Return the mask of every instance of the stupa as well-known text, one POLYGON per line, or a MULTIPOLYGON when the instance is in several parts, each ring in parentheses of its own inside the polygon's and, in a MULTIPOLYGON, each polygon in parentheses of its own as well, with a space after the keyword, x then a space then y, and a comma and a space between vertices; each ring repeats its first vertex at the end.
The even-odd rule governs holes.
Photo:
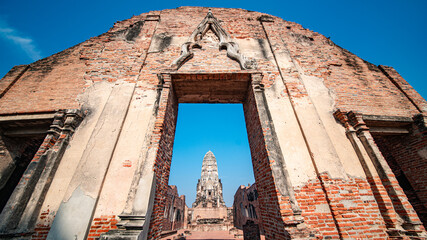
POLYGON ((219 179, 217 162, 216 158, 212 152, 208 150, 203 159, 201 174, 201 178, 198 180, 197 187, 196 199, 191 208, 188 210, 189 228, 196 231, 228 231, 233 227, 232 222, 232 208, 227 208, 223 199, 223 188, 220 177, 219 179))
POLYGON ((193 204, 193 208, 200 207, 226 207, 223 199, 221 178, 219 180, 218 174, 218 170, 216 158, 212 152, 208 151, 205 155, 203 159, 202 169, 201 173, 201 177, 198 181, 197 186, 197 194, 195 202, 193 204))

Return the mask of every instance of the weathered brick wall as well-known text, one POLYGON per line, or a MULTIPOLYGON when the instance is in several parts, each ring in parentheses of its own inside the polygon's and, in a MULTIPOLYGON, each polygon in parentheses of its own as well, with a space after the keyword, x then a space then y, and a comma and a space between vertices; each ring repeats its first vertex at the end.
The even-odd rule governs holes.
POLYGON ((310 227, 319 231, 318 236, 328 237, 333 239, 348 238, 375 239, 373 238, 385 239, 387 236, 384 221, 381 215, 371 189, 367 181, 363 179, 353 179, 347 180, 331 179, 326 173, 320 176, 324 186, 317 180, 311 181, 304 186, 295 189, 298 202, 300 205, 305 221, 310 227), (325 196, 325 189, 327 194, 325 196))
POLYGON ((25 72, 28 68, 28 65, 20 65, 14 67, 4 76, 0 82, 0 97, 3 97, 7 92, 25 72))
MULTIPOLYGON (((96 82, 137 82, 135 93, 143 96, 146 89, 155 90, 158 83, 157 74, 169 70, 172 63, 180 54, 181 47, 207 13, 208 8, 192 7, 184 7, 176 9, 149 12, 117 23, 106 33, 49 57, 28 65, 14 67, 0 82, 0 115, 17 113, 50 112, 60 109, 79 109, 84 102, 80 95, 96 82)), ((375 66, 336 45, 323 35, 304 29, 301 25, 270 16, 263 23, 257 20, 265 14, 238 9, 213 9, 214 16, 221 21, 221 25, 240 46, 241 52, 258 63, 258 69, 263 75, 262 84, 267 88, 273 88, 275 81, 283 81, 287 90, 280 93, 282 98, 289 98, 293 106, 308 100, 307 106, 312 104, 301 76, 318 77, 334 97, 334 106, 345 112, 354 111, 364 114, 401 116, 410 117, 425 110, 426 103, 393 68, 375 66)), ((389 210, 391 203, 379 178, 366 178, 331 179, 328 175, 317 173, 321 175, 294 189, 305 223, 320 237, 385 238, 385 226, 391 226, 396 219, 389 210), (372 222, 372 227, 363 225, 372 222)), ((288 198, 281 195, 276 187, 264 140, 266 129, 262 128, 255 103, 253 92, 249 92, 244 104, 245 115, 256 181, 259 187, 261 216, 268 239, 284 239, 294 232, 293 214, 288 198)), ((171 160, 178 101, 171 86, 163 89, 152 139, 152 146, 158 151, 154 168, 157 184, 154 208, 150 225, 150 238, 156 239, 160 234, 171 160)), ((210 33, 201 41, 201 49, 194 49, 195 55, 178 72, 204 73, 241 71, 238 63, 226 56, 225 51, 219 51, 216 36, 210 33)), ((425 137, 421 133, 403 142, 389 138, 387 144, 381 144, 378 138, 380 148, 398 144, 404 144, 390 153, 400 163, 403 172, 414 173, 415 169, 419 170, 417 179, 408 179, 411 183, 417 181, 426 182, 418 158, 412 149, 422 150, 426 146, 425 137), (408 157, 413 157, 414 161, 410 162, 408 157)), ((98 226, 114 228, 114 224, 93 220, 92 227, 98 226)), ((47 222, 35 236, 42 238, 49 227, 47 222)), ((419 184, 416 188, 422 198, 426 197, 419 184)))
POLYGON ((156 25, 158 21, 149 21, 145 18, 147 14, 143 14, 128 20, 116 23, 114 27, 108 32, 98 37, 93 38, 84 43, 80 59, 84 60, 87 67, 85 72, 84 79, 87 84, 100 81, 105 81, 112 82, 121 81, 136 82, 139 76, 140 71, 143 67, 156 25))
POLYGON ((95 240, 99 239, 100 235, 107 232, 110 230, 118 229, 116 225, 118 221, 115 215, 104 215, 103 216, 97 217, 93 219, 88 235, 87 240, 95 240))
POLYGON ((382 72, 378 67, 360 58, 346 50, 334 44, 331 40, 320 34, 304 28, 298 24, 277 19, 271 27, 280 37, 288 50, 292 59, 298 63, 306 75, 319 77, 324 80, 325 85, 336 94, 336 107, 342 110, 352 110, 360 112, 364 114, 410 116, 418 112, 416 109, 408 100, 404 95, 382 72))
POLYGON ((263 233, 262 225, 260 217, 261 212, 258 199, 259 195, 256 186, 256 182, 249 187, 243 186, 243 185, 239 187, 234 196, 233 208, 234 214, 233 221, 236 228, 242 229, 244 224, 249 220, 253 221, 257 225, 260 232, 263 233))
POLYGON ((51 56, 28 65, 28 69, 21 76, 17 76, 16 82, 13 85, 0 100, 0 114, 44 112, 53 112, 59 109, 78 109, 79 105, 77 101, 77 95, 83 91, 84 83, 83 76, 85 65, 79 58, 80 44, 51 56))
POLYGON ((397 178, 405 193, 424 225, 425 227, 427 223, 427 187, 425 184, 427 181, 427 153, 426 147, 427 143, 427 138, 425 132, 421 132, 416 128, 411 134, 404 135, 388 136, 374 135, 374 139, 397 178))
POLYGON ((34 230, 34 234, 31 237, 32 240, 42 240, 46 239, 50 229, 51 223, 51 221, 48 216, 49 215, 49 211, 42 211, 39 216, 39 218, 40 220, 37 224, 34 230), (43 223, 40 222, 41 221, 43 221, 43 223))
MULTIPOLYGON (((162 69, 167 69, 180 52, 180 42, 184 42, 206 14, 206 8, 187 7, 175 9, 149 12, 117 23, 107 33, 90 39, 81 44, 31 64, 21 77, 22 66, 15 68, 2 79, 0 89, 4 89, 18 77, 17 81, 7 92, 0 102, 0 114, 50 111, 57 109, 74 108, 78 107, 77 97, 88 86, 97 81, 115 81, 119 80, 134 81, 146 81, 152 78, 152 74, 162 69), (147 52, 153 36, 163 40, 159 51, 147 52), (162 22, 146 21, 147 15, 160 14, 162 22), (139 34, 144 37, 135 38, 139 34), (27 104, 33 101, 37 104, 27 104), (145 65, 141 66, 145 59, 145 65)), ((336 45, 332 41, 320 34, 303 28, 301 25, 273 17, 274 22, 268 23, 288 49, 292 57, 302 68, 305 74, 323 78, 326 84, 336 95, 337 108, 357 111, 367 114, 410 116, 417 112, 416 108, 379 68, 361 59, 336 45)), ((251 39, 260 42, 258 46, 263 52, 263 57, 257 59, 259 67, 262 71, 278 71, 267 57, 268 46, 261 42, 267 38, 257 18, 264 14, 238 9, 214 9, 215 16, 222 21, 222 25, 235 40, 251 39)), ((197 53, 181 70, 205 71, 208 63, 213 65, 208 69, 217 70, 238 69, 238 64, 226 57, 224 51, 217 51, 207 41, 203 49, 196 49, 197 53), (210 59, 202 64, 198 60, 209 55, 210 59)), ((404 83, 406 91, 415 92, 408 84, 404 83)), ((417 97, 414 101, 423 102, 423 98, 417 97)), ((401 81, 393 72, 388 74, 401 81)))
POLYGON ((325 174, 320 176, 321 177, 326 186, 325 187, 328 193, 329 204, 336 220, 337 227, 342 238, 360 238, 364 239, 385 238, 387 237, 385 225, 370 187, 368 183, 365 179, 350 179, 346 180, 336 179, 331 179, 325 174))
POLYGON ((244 110, 246 125, 251 153, 252 162, 254 171, 255 180, 257 184, 257 189, 259 193, 259 200, 261 213, 260 215, 265 233, 266 239, 286 239, 290 237, 290 234, 285 229, 282 217, 292 215, 292 211, 287 197, 282 196, 276 188, 275 180, 273 176, 264 139, 264 135, 254 97, 252 90, 249 90, 248 96, 244 104, 244 110))
POLYGON ((339 233, 337 229, 336 222, 330 211, 328 200, 326 197, 319 180, 314 180, 304 186, 295 188, 295 193, 299 204, 302 211, 302 215, 305 219, 305 223, 311 227, 319 231, 316 236, 322 236, 330 238, 339 238, 339 233))
POLYGON ((92 38, 73 47, 28 65, 16 66, 0 80, 0 114, 44 112, 52 112, 58 109, 79 109, 81 104, 79 97, 87 87, 98 81, 105 81, 110 82, 123 81, 136 82, 138 78, 150 44, 154 28, 158 21, 145 21, 147 14, 142 14, 131 19, 116 23, 110 31, 97 37, 92 38))
POLYGON ((183 228, 184 224, 185 206, 185 195, 180 196, 178 195, 177 186, 170 186, 169 184, 167 194, 165 198, 165 206, 162 227, 162 231, 166 231, 175 230, 183 228))
POLYGON ((379 69, 385 74, 396 87, 404 93, 404 94, 418 110, 422 112, 426 112, 427 110, 427 102, 409 83, 392 67, 387 66, 379 65, 379 69))
POLYGON ((157 116, 152 137, 152 141, 157 152, 153 171, 154 170, 156 178, 156 188, 153 211, 151 217, 150 226, 149 239, 158 239, 162 230, 162 223, 168 186, 169 177, 173 148, 174 137, 176 125, 178 106, 177 100, 174 94, 172 87, 170 83, 163 88, 159 103, 159 107, 157 112, 157 116))

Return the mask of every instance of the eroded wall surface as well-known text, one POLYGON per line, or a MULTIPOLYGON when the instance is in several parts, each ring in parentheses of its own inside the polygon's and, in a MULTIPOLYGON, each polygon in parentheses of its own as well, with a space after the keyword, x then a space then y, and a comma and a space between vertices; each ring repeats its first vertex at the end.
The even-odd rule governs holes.
POLYGON ((249 186, 240 185, 234 196, 233 207, 233 215, 234 225, 236 228, 245 230, 246 229, 242 226, 247 225, 248 221, 252 221, 253 226, 258 225, 252 229, 256 231, 260 234, 263 233, 261 221, 259 218, 260 212, 258 198, 258 193, 256 189, 256 183, 249 186))
MULTIPOLYGON (((38 206, 23 211, 22 216, 36 216, 36 222, 17 217, 17 221, 26 222, 25 229, 10 228, 0 224, 0 234, 11 236, 20 234, 32 239, 98 239, 103 233, 120 234, 120 229, 144 232, 141 237, 158 238, 161 232, 178 107, 178 102, 243 102, 259 199, 263 228, 268 239, 285 239, 290 237, 347 239, 362 238, 385 239, 390 236, 425 236, 424 228, 382 153, 384 147, 378 148, 371 133, 375 127, 379 131, 408 136, 416 124, 424 125, 426 102, 393 68, 371 64, 340 47, 321 34, 305 29, 300 25, 266 14, 238 9, 205 8, 195 6, 149 12, 118 22, 107 32, 61 52, 31 64, 13 68, 0 82, 0 125, 10 116, 54 113, 61 109, 79 109, 85 115, 77 129, 73 130, 62 157, 48 158, 57 161, 53 172, 41 169, 41 176, 52 176, 50 182, 39 182, 29 189, 35 192, 32 196, 17 198, 38 206), (182 95, 174 86, 174 77, 178 74, 186 75, 193 81, 216 81, 207 89, 192 89, 181 80, 180 87, 187 89, 182 95), (249 76, 246 84, 223 86, 230 76, 249 76), (401 118, 409 119, 409 125, 397 126, 401 118), (380 116, 370 125, 367 116, 380 116), (33 203, 28 199, 43 199, 38 203, 33 203), (242 93, 241 86, 248 88, 242 93)), ((409 170, 415 163, 401 160, 399 166, 416 180, 410 180, 416 190, 425 187, 425 172, 409 170)), ((425 140, 425 128, 417 128, 418 133, 410 136, 412 142, 419 144, 415 162, 425 162, 425 140)), ((11 162, 10 154, 4 153, 0 169, 8 169, 11 162)), ((17 186, 27 186, 23 180, 17 186)))
POLYGON ((186 213, 185 195, 178 196, 178 190, 176 186, 169 186, 166 199, 162 227, 162 231, 169 231, 181 229, 184 227, 184 221, 186 213))

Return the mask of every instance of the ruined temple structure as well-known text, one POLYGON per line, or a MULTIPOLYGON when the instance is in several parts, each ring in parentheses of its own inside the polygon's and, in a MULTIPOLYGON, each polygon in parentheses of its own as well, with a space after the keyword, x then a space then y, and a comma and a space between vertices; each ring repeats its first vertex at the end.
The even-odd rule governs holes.
POLYGON ((188 228, 195 231, 227 231, 231 229, 233 224, 231 214, 233 208, 227 208, 223 199, 222 184, 218 172, 217 160, 212 152, 208 151, 204 156, 202 164, 201 177, 198 181, 197 186, 196 199, 192 206, 188 211, 189 212, 188 219, 189 223, 188 228))
POLYGON ((252 226, 256 226, 256 231, 258 235, 263 234, 262 224, 262 220, 258 217, 260 214, 260 208, 258 198, 259 197, 258 192, 256 188, 256 184, 252 184, 247 186, 241 185, 237 190, 234 196, 233 207, 233 223, 235 227, 242 230, 247 230, 243 227, 251 221, 252 226))
POLYGON ((162 225, 162 231, 165 232, 175 231, 181 229, 185 227, 186 217, 187 208, 185 204, 185 195, 179 196, 177 186, 173 185, 169 185, 165 199, 164 212, 163 220, 162 225))
POLYGON ((225 207, 222 191, 222 185, 221 181, 218 176, 218 170, 216 158, 212 152, 208 151, 204 157, 202 165, 201 177, 198 181, 197 186, 196 200, 193 204, 193 208, 202 207, 214 207, 216 208, 221 207, 225 207))
POLYGON ((237 9, 182 7, 175 9, 149 12, 116 23, 109 31, 56 54, 28 65, 15 66, 0 81, 0 191, 1 197, 0 238, 13 239, 158 239, 161 234, 179 103, 235 103, 243 105, 260 209, 259 215, 266 239, 374 239, 421 239, 425 237, 427 194, 427 102, 391 67, 374 65, 343 49, 321 34, 305 29, 301 25, 262 13, 237 9))

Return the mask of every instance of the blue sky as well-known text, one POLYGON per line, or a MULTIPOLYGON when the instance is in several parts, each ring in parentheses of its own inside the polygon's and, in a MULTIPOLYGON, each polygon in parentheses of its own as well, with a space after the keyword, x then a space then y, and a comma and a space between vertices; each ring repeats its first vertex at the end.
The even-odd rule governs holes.
MULTIPOLYGON (((427 89, 425 79, 427 48, 425 42, 427 38, 427 1, 401 0, 318 1, 287 1, 283 0, 245 1, 192 1, 186 0, 164 1, 86 1, 76 0, 72 1, 52 0, 41 1, 28 0, 16 1, 0 0, 0 76, 5 75, 14 65, 27 64, 58 52, 105 32, 117 21, 126 19, 144 12, 186 6, 202 6, 240 8, 271 14, 300 24, 304 27, 320 33, 330 38, 337 44, 371 63, 392 66, 423 96, 427 98, 427 89)), ((188 170, 189 179, 190 169, 194 168, 196 173, 191 179, 198 178, 200 174, 201 160, 205 152, 211 149, 218 158, 219 170, 224 182, 224 189, 228 191, 227 181, 237 182, 237 177, 228 176, 220 162, 242 164, 248 162, 248 147, 243 147, 244 140, 224 140, 217 132, 222 129, 229 129, 224 125, 218 125, 214 135, 208 137, 205 130, 197 132, 204 133, 203 141, 195 141, 191 144, 180 143, 179 133, 181 126, 195 127, 190 124, 178 124, 174 161, 179 159, 178 151, 186 151, 188 159, 193 158, 200 162, 192 163, 188 170), (225 147, 230 148, 226 152, 225 147)), ((225 112, 229 120, 242 123, 243 113, 232 120, 232 114, 239 112, 239 105, 218 108, 214 106, 205 122, 225 112)), ((179 118, 186 119, 186 111, 190 114, 203 113, 203 109, 196 110, 201 106, 181 106, 179 118)), ((189 206, 194 199, 195 183, 191 186, 192 194, 179 185, 180 192, 187 195, 189 206)), ((224 192, 227 205, 232 203, 231 193, 224 192)), ((179 171, 174 162, 171 179, 174 182, 174 173, 179 171)), ((245 133, 236 133, 229 134, 246 137, 245 133)), ((248 184, 246 180, 239 180, 238 184, 248 184)), ((246 129, 243 125, 232 130, 246 129)), ((189 136, 182 141, 191 142, 189 136)), ((236 166, 235 173, 242 171, 236 166)), ((219 120, 210 124, 218 124, 219 120)))
POLYGON ((177 127, 174 145, 174 150, 171 168, 171 173, 169 183, 178 186, 179 194, 185 194, 187 206, 191 207, 196 195, 196 187, 197 181, 200 177, 203 157, 210 150, 213 152, 217 160, 218 170, 219 176, 223 184, 224 199, 227 206, 231 206, 234 198, 234 194, 239 186, 254 182, 250 151, 247 136, 242 104, 179 104, 177 127))

